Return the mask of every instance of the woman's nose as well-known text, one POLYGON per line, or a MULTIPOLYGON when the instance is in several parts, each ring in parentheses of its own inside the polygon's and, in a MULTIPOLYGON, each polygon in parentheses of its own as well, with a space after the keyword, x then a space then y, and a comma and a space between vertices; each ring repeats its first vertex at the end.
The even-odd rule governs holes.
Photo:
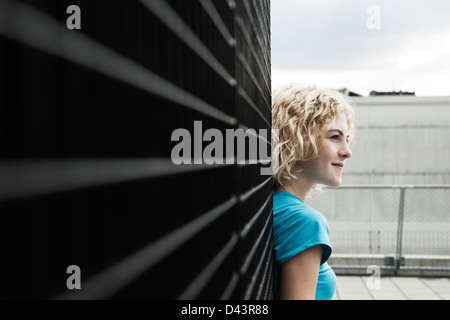
POLYGON ((352 156, 352 152, 347 142, 345 142, 343 148, 341 150, 340 155, 341 157, 350 158, 352 156))

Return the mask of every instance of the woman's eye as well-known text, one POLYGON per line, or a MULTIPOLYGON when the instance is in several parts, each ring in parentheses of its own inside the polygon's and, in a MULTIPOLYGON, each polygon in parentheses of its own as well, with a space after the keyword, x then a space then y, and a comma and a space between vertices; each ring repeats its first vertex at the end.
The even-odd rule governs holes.
POLYGON ((335 135, 330 138, 333 139, 337 140, 339 137, 338 135, 335 135))

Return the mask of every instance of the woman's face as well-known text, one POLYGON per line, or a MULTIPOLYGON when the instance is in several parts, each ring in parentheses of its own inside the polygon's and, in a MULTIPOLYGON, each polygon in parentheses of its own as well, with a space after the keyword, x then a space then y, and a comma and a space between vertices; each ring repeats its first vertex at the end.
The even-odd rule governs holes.
POLYGON ((304 169, 303 173, 310 183, 319 184, 335 187, 340 186, 342 182, 342 176, 345 160, 351 157, 352 153, 348 144, 348 138, 349 138, 347 121, 345 116, 343 113, 339 113, 326 129, 318 151, 318 156, 314 159, 309 161, 304 164, 304 169))

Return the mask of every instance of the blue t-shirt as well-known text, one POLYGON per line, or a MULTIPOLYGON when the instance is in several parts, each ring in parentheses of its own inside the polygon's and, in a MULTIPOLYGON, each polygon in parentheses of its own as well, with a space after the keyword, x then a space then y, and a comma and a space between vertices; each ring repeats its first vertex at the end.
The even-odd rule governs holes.
POLYGON ((316 300, 332 300, 336 287, 336 275, 327 263, 327 261, 331 254, 332 250, 329 238, 329 231, 327 221, 323 215, 303 202, 302 200, 290 193, 285 191, 275 191, 273 195, 273 220, 274 242, 275 255, 274 286, 274 294, 276 299, 278 298, 279 284, 279 280, 281 265, 299 253, 307 249, 316 245, 323 245, 322 255, 315 297, 316 300))

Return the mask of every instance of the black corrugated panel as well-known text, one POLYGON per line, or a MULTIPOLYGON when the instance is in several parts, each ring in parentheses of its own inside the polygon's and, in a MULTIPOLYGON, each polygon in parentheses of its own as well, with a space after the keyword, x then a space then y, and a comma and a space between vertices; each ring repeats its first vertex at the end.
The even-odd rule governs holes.
MULTIPOLYGON (((178 142, 171 139, 174 130, 185 129, 191 134, 192 158, 196 155, 196 133, 218 128, 225 140, 227 129, 267 129, 268 137, 258 136, 270 151, 271 96, 270 87, 270 1, 196 0, 142 0, 138 1, 64 0, 0 0, 0 239, 1 261, 0 294, 2 298, 35 299, 270 299, 272 295, 272 198, 270 177, 261 174, 262 164, 173 164, 171 154, 178 142), (68 5, 80 7, 81 29, 69 30, 66 25, 68 5), (73 265, 80 267, 81 290, 69 289, 67 268, 73 265)), ((203 142, 200 151, 210 143, 203 142)))

